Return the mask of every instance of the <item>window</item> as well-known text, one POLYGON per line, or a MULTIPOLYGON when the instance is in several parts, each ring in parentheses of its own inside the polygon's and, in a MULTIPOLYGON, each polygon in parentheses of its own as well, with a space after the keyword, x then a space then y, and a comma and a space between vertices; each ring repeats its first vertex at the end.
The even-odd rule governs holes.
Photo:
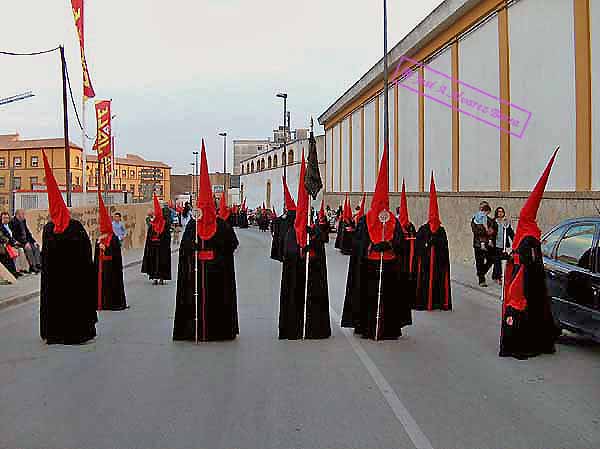
POLYGON ((133 192, 135 191, 135 186, 136 185, 132 184, 130 186, 130 191, 133 192))
POLYGON ((20 190, 21 188, 21 178, 19 177, 14 177, 13 180, 14 189, 16 190, 20 190))
POLYGON ((34 184, 37 184, 38 182, 38 178, 37 176, 34 176, 30 177, 31 190, 35 189, 34 188, 34 184))
POLYGON ((269 169, 272 168, 272 159, 269 155, 268 160, 268 167, 269 169))
POLYGON ((127 170, 122 170, 122 172, 121 173, 123 178, 126 178, 127 176, 127 170))
POLYGON ((289 150, 288 155, 288 164, 292 164, 294 161, 294 154, 292 150, 289 150))
POLYGON ((541 248, 542 252, 545 257, 552 257, 552 253, 557 242, 561 236, 564 231, 565 227, 564 226, 557 229, 551 233, 546 236, 541 242, 541 248))
POLYGON ((31 156, 31 167, 38 167, 39 165, 39 157, 37 156, 31 156))
POLYGON ((77 175, 77 177, 75 177, 75 185, 79 185, 80 183, 80 179, 77 175))
POLYGON ((252 161, 251 164, 251 172, 254 172, 255 168, 254 167, 254 161, 252 161))
POLYGON ((244 167, 242 164, 241 169, 241 174, 244 174, 244 167))
POLYGON ((16 168, 20 168, 22 165, 22 158, 19 156, 13 158, 13 166, 16 168))
POLYGON ((135 179, 135 170, 130 170, 130 177, 131 179, 135 179))
POLYGON ((284 151, 282 154, 282 165, 286 165, 287 163, 286 158, 286 154, 284 151))
POLYGON ((265 168, 265 161, 263 158, 261 161, 261 170, 264 170, 265 168))
POLYGON ((0 157, 0 168, 4 168, 5 166, 5 159, 4 157, 0 157))
POLYGON ((115 168, 114 173, 114 177, 118 177, 118 173, 119 173, 117 168, 116 170, 115 168))
POLYGON ((276 153, 273 157, 273 167, 276 168, 278 164, 278 161, 276 153))
POLYGON ((592 247, 595 231, 595 224, 579 224, 571 227, 566 233, 558 245, 556 253, 558 261, 566 264, 575 266, 586 269, 591 269, 591 259, 592 247))
POLYGON ((121 186, 121 190, 124 191, 126 191, 127 187, 126 184, 122 184, 121 186))
POLYGON ((0 188, 4 188, 6 184, 5 183, 5 178, 6 177, 2 176, 0 178, 0 188))
POLYGON ((246 172, 249 173, 250 173, 250 164, 247 164, 247 167, 246 172))

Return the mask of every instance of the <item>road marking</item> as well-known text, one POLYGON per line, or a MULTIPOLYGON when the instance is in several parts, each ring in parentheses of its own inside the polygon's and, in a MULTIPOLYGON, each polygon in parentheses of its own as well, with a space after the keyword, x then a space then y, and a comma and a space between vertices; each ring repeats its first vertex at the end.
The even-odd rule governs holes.
POLYGON ((351 330, 340 327, 341 318, 334 309, 330 306, 331 315, 335 322, 347 339, 356 354, 369 373, 396 417, 401 424, 414 445, 418 449, 434 449, 430 441, 429 441, 396 393, 356 338, 352 335, 351 330))

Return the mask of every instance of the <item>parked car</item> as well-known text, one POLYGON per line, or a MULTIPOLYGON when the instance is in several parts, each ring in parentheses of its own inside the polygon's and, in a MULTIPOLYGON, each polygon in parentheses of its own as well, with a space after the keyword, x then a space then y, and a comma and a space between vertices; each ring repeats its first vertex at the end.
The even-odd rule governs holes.
POLYGON ((551 297, 553 315, 562 328, 590 337, 600 343, 600 251, 599 247, 600 233, 600 217, 583 217, 566 220, 556 226, 543 236, 541 242, 548 292, 551 297))

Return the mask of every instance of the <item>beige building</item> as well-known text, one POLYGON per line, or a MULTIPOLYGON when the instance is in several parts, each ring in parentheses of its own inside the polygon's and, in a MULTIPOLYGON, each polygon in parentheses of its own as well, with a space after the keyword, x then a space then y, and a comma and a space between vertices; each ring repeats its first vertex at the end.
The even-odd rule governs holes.
MULTIPOLYGON (((130 192, 134 201, 151 200, 153 190, 155 190, 160 200, 167 200, 171 198, 171 167, 163 162, 157 161, 146 160, 139 156, 134 154, 126 154, 125 158, 117 157, 110 178, 110 186, 112 190, 118 190, 130 192)), ((97 155, 87 155, 87 172, 88 188, 95 190, 97 187, 99 172, 104 177, 104 166, 98 167, 97 155)))
POLYGON ((234 149, 233 174, 237 175, 240 174, 240 162, 266 150, 270 149, 270 141, 267 139, 244 139, 240 140, 234 140, 233 145, 234 149))
MULTIPOLYGON (((7 135, 0 135, 0 208, 8 209, 10 201, 10 191, 15 190, 33 190, 34 185, 45 182, 42 153, 43 149, 46 153, 59 185, 66 186, 66 175, 64 142, 63 138, 43 139, 21 139, 18 133, 7 135)), ((71 142, 70 147, 70 166, 71 166, 73 191, 82 191, 82 148, 71 142)))

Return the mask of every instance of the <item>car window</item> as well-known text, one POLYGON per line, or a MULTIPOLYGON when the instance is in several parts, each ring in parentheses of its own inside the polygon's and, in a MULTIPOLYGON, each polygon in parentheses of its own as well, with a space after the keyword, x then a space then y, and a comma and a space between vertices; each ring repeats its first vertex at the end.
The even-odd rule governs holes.
POLYGON ((541 247, 543 255, 547 257, 551 257, 552 251, 564 231, 565 227, 561 226, 546 236, 541 242, 541 247))
POLYGON ((571 265, 586 269, 591 269, 591 260, 592 246, 595 233, 595 224, 579 224, 571 227, 566 233, 558 245, 556 255, 558 261, 571 265))

